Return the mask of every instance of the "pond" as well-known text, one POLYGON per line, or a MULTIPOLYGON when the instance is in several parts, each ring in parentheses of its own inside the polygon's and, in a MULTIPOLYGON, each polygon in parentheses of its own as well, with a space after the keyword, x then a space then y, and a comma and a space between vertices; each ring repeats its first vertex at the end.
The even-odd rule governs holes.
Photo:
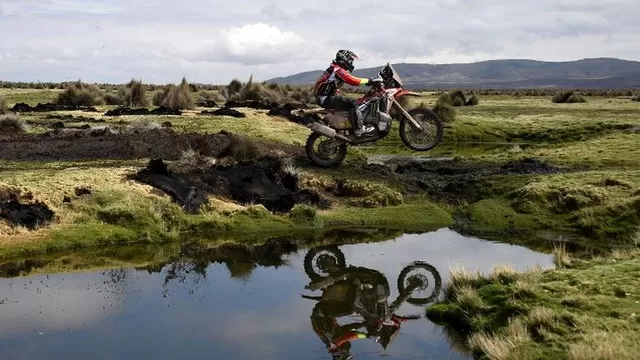
POLYGON ((382 242, 304 248, 283 256, 284 266, 260 266, 244 262, 213 262, 199 267, 179 259, 155 269, 125 268, 87 272, 54 273, 0 279, 0 359, 174 359, 178 358, 271 359, 342 359, 349 355, 359 359, 466 359, 470 358, 443 330, 425 317, 425 309, 440 296, 451 267, 458 265, 489 272, 495 264, 505 263, 522 270, 538 265, 546 268, 554 266, 551 256, 520 247, 463 236, 449 229, 441 229, 430 233, 408 234, 382 242))

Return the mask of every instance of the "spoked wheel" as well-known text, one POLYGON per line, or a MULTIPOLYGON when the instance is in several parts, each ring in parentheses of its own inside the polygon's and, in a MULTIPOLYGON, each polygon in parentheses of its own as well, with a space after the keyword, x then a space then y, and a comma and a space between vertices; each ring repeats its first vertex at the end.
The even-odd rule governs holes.
POLYGON ((317 247, 309 250, 305 256, 304 261, 304 268, 306 273, 312 281, 317 281, 329 276, 337 269, 344 269, 346 266, 345 256, 339 248, 335 246, 325 246, 321 247, 317 247))
POLYGON ((419 108, 408 111, 411 116, 421 127, 421 129, 414 128, 409 120, 405 117, 402 118, 399 127, 399 133, 402 140, 410 149, 417 151, 427 151, 432 149, 441 142, 443 135, 443 124, 440 118, 431 110, 424 108, 419 108))
POLYGON ((347 151, 347 146, 345 143, 341 143, 336 140, 328 138, 317 133, 311 133, 307 140, 305 148, 307 155, 312 162, 321 167, 334 167, 341 163, 345 158, 347 151))
POLYGON ((406 301, 414 305, 425 305, 433 301, 439 294, 442 287, 442 280, 436 268, 429 264, 420 262, 416 262, 411 265, 404 268, 399 275, 397 286, 400 294, 407 294, 408 290, 412 292, 412 296, 406 301))

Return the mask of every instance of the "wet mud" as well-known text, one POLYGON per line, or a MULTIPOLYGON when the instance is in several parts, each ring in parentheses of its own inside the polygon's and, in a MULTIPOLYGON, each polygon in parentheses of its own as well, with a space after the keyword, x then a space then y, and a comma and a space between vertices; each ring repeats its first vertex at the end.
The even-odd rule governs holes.
POLYGON ((559 168, 535 158, 526 158, 501 164, 480 162, 469 162, 450 160, 414 161, 406 161, 395 164, 369 164, 361 168, 361 172, 367 175, 381 177, 396 182, 400 182, 404 187, 407 194, 428 194, 430 198, 436 201, 452 204, 458 204, 462 202, 475 202, 494 195, 491 191, 494 187, 490 177, 504 175, 518 175, 551 174, 564 172, 568 170, 559 168))
POLYGON ((46 104, 39 103, 35 106, 31 106, 25 103, 16 103, 11 109, 11 111, 16 112, 24 113, 31 112, 43 112, 62 111, 66 111, 83 110, 89 112, 99 112, 95 107, 87 107, 67 105, 61 105, 50 103, 44 103, 46 104))

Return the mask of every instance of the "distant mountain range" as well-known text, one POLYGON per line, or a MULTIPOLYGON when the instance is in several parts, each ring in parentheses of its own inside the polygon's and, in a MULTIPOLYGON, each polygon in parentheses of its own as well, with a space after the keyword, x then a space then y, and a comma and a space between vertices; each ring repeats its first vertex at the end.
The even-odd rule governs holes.
MULTIPOLYGON (((559 62, 513 59, 484 61, 472 63, 434 65, 430 64, 404 63, 392 64, 408 88, 551 88, 590 88, 594 89, 611 88, 640 88, 640 62, 623 60, 615 58, 592 58, 573 61, 559 62)), ((305 72, 293 75, 271 79, 267 81, 273 83, 298 85, 314 83, 321 72, 325 69, 305 72)), ((373 68, 356 69, 353 74, 360 77, 373 77, 384 65, 373 68)))

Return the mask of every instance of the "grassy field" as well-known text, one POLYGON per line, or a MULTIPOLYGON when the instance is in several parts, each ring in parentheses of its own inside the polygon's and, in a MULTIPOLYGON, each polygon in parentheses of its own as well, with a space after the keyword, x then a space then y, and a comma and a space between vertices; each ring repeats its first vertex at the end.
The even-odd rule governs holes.
MULTIPOLYGON (((446 126, 444 142, 434 150, 425 154, 412 153, 401 144, 396 132, 375 145, 350 150, 349 158, 358 163, 365 156, 380 154, 403 156, 451 157, 471 162, 501 163, 533 157, 565 169, 566 173, 490 176, 473 188, 479 194, 473 200, 461 199, 457 204, 445 203, 423 195, 403 191, 403 184, 382 178, 369 180, 405 194, 395 207, 362 208, 338 199, 338 206, 330 210, 316 211, 320 221, 298 222, 285 215, 266 214, 262 220, 277 232, 306 227, 356 225, 410 227, 452 226, 462 216, 476 228, 500 232, 506 228, 570 231, 584 236, 624 241, 638 223, 637 217, 640 201, 638 130, 640 126, 640 109, 636 103, 624 98, 589 97, 587 103, 571 104, 554 104, 549 98, 535 97, 484 96, 478 106, 458 107, 456 120, 446 126), (402 217, 392 216, 398 211, 421 215, 402 217)), ((35 244, 58 243, 63 248, 81 246, 83 242, 73 239, 81 231, 108 235, 113 240, 97 240, 105 236, 96 236, 89 242, 126 243, 140 241, 160 241, 179 238, 181 233, 198 229, 205 232, 243 228, 250 233, 255 221, 241 214, 245 206, 214 198, 204 213, 194 216, 185 215, 170 199, 153 188, 124 178, 146 164, 147 159, 110 160, 97 159, 93 161, 28 161, 0 160, 0 187, 18 188, 31 193, 51 207, 57 214, 55 223, 48 228, 32 231, 0 224, 0 254, 12 252, 35 244), (91 187, 96 196, 75 199, 72 193, 74 187, 91 187), (73 206, 62 201, 65 195, 74 198, 73 206), (118 212, 121 216, 111 216, 104 212, 118 212)), ((131 116, 109 117, 80 111, 56 112, 62 115, 84 116, 106 121, 98 125, 124 126, 147 118, 159 123, 170 121, 174 132, 214 133, 224 130, 263 140, 302 147, 309 130, 282 117, 268 116, 263 110, 239 109, 247 114, 246 118, 198 115, 203 108, 185 111, 183 116, 131 116)), ((31 105, 54 100, 60 90, 17 90, 1 89, 9 106, 21 101, 31 105)), ((299 171, 311 178, 368 178, 351 162, 337 169, 323 170, 301 164, 299 171)), ((29 133, 41 134, 49 130, 48 113, 28 113, 20 116, 29 124, 29 133)), ((426 94, 420 101, 432 107, 437 98, 437 94, 426 94)), ((65 122, 66 126, 86 124, 81 122, 65 122)), ((101 112, 114 106, 97 106, 101 112)))

